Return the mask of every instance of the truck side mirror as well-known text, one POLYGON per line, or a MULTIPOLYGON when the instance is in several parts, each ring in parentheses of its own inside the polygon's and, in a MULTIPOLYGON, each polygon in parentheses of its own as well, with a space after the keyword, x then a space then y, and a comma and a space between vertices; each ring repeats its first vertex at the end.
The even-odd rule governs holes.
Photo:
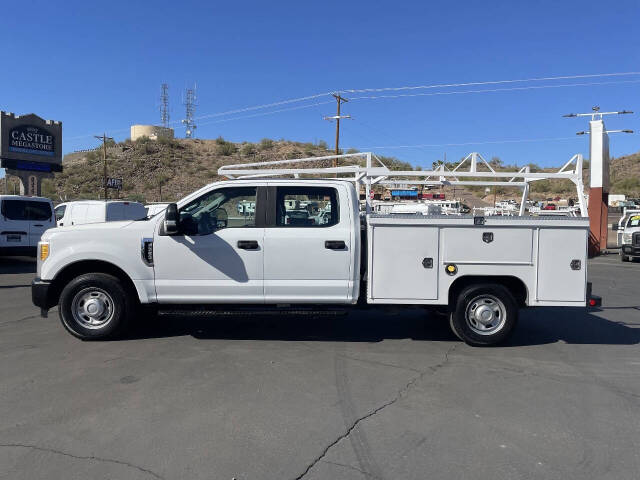
POLYGON ((612 224, 611 226, 611 230, 613 231, 617 231, 619 228, 618 224, 612 224))
POLYGON ((165 211, 164 228, 166 234, 171 235, 177 235, 180 231, 180 219, 179 214, 176 203, 172 203, 167 206, 165 211))

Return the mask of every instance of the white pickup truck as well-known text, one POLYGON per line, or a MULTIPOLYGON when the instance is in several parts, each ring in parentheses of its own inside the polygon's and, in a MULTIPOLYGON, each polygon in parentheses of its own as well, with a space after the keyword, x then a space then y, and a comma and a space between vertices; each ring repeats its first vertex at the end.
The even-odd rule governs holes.
POLYGON ((100 339, 114 336, 135 319, 140 305, 153 305, 153 309, 224 308, 269 310, 341 308, 376 308, 381 305, 416 305, 446 310, 454 333, 470 345, 491 345, 505 340, 516 325, 519 308, 543 306, 583 307, 596 304, 587 281, 587 248, 588 218, 486 217, 430 215, 364 215, 360 212, 358 194, 352 182, 338 179, 248 179, 212 183, 167 208, 164 212, 143 220, 74 226, 47 230, 39 244, 37 274, 32 287, 33 303, 45 312, 57 304, 62 324, 74 336, 84 339, 100 339), (255 202, 254 211, 237 207, 255 202))
POLYGON ((627 262, 634 258, 640 258, 640 209, 630 209, 624 208, 622 216, 618 224, 612 224, 612 230, 617 231, 618 245, 620 248, 620 257, 622 262, 627 262))

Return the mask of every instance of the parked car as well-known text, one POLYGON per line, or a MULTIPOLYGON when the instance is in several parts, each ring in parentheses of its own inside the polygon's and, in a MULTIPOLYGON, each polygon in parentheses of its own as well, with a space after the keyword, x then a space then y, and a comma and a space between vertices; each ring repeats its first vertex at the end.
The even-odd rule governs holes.
POLYGON ((53 205, 50 199, 45 198, 13 195, 0 195, 0 255, 26 255, 35 256, 37 244, 45 230, 55 227, 53 213, 53 205))
POLYGON ((111 201, 83 200, 63 203, 59 205, 55 208, 55 216, 58 227, 86 224, 127 220, 138 220, 147 217, 147 211, 144 205, 138 202, 122 201, 115 200, 111 201))
POLYGON ((37 276, 32 285, 32 299, 44 314, 57 304, 62 325, 73 335, 82 339, 102 339, 115 335, 136 318, 139 304, 151 309, 232 308, 254 312, 300 310, 301 306, 310 312, 384 305, 410 305, 447 310, 453 332, 470 345, 491 345, 504 341, 515 327, 520 309, 526 306, 581 307, 597 304, 587 281, 587 242, 589 223, 587 218, 555 218, 545 219, 504 217, 360 215, 357 189, 352 182, 338 179, 325 180, 261 178, 215 182, 168 206, 165 212, 142 221, 65 227, 47 231, 39 244, 37 276), (298 210, 287 210, 302 198, 321 202, 327 223, 312 222, 298 210), (226 217, 243 201, 256 201, 255 217, 226 217))
POLYGON ((556 210, 556 205, 553 203, 548 203, 541 209, 544 210, 556 210))

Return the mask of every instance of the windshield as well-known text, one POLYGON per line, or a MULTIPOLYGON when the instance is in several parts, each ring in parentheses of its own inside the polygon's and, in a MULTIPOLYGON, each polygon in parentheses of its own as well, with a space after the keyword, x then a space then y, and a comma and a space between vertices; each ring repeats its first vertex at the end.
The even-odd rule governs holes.
POLYGON ((640 226, 640 215, 633 215, 635 216, 631 216, 628 221, 626 226, 629 227, 636 227, 640 226))

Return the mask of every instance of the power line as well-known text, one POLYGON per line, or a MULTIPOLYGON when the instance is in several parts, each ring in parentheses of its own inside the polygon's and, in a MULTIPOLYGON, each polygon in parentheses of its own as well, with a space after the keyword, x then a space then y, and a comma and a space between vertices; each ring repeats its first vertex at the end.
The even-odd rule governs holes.
POLYGON ((439 84, 412 86, 392 87, 377 88, 359 89, 343 90, 344 92, 353 93, 379 92, 386 91, 395 91, 419 89, 446 88, 465 86, 474 86, 496 84, 505 84, 509 83, 547 81, 586 78, 608 77, 625 76, 640 75, 640 72, 620 72, 616 73, 590 74, 565 76, 545 77, 537 77, 526 79, 501 80, 493 81, 475 82, 444 84, 439 84))
MULTIPOLYGON (((362 92, 389 91, 396 91, 416 89, 447 88, 458 86, 464 86, 498 84, 533 81, 550 81, 563 79, 580 78, 613 77, 640 75, 640 72, 618 72, 610 73, 548 77, 542 77, 527 79, 501 80, 484 82, 471 82, 451 84, 440 84, 413 86, 389 87, 374 89, 351 89, 342 91, 355 93, 362 92)), ((363 99, 396 98, 418 96, 428 96, 512 91, 536 89, 569 87, 574 86, 588 86, 631 83, 640 83, 640 79, 616 82, 597 82, 570 84, 520 87, 497 89, 469 90, 449 92, 436 92, 412 94, 366 96, 352 97, 352 99, 363 99)), ((326 92, 317 94, 231 110, 193 117, 193 120, 220 117, 237 113, 252 111, 329 96, 334 92, 326 92)), ((327 104, 333 102, 321 102, 317 103, 290 108, 276 110, 264 113, 221 120, 214 122, 208 122, 202 125, 217 123, 255 117, 327 104)), ((92 134, 68 137, 67 140, 74 140, 91 137, 92 134)), ((128 127, 127 129, 110 130, 111 133, 119 133, 129 131, 128 127)), ((174 121, 167 124, 177 124, 181 121, 174 121)))
MULTIPOLYGON (((380 91, 395 91, 415 89, 448 88, 462 86, 469 86, 523 82, 546 81, 585 78, 627 76, 640 75, 640 72, 617 72, 613 73, 592 74, 548 77, 540 77, 524 79, 501 80, 482 82, 474 82, 412 86, 391 87, 364 89, 358 89, 340 90, 344 92, 355 93, 360 93, 380 91)), ((194 118, 197 120, 239 113, 299 102, 323 97, 331 95, 336 91, 330 91, 312 95, 289 99, 258 105, 198 116, 194 118)))
POLYGON ((282 112, 297 110, 319 106, 333 103, 333 101, 327 101, 325 102, 320 102, 299 106, 282 109, 266 112, 243 116, 223 119, 209 122, 200 123, 201 126, 222 123, 229 121, 239 120, 269 115, 282 112))
POLYGON ((540 89, 573 87, 618 84, 623 84, 640 83, 640 80, 629 80, 625 81, 599 82, 550 85, 516 87, 492 89, 467 90, 444 92, 435 92, 408 94, 386 95, 361 96, 351 97, 352 100, 392 98, 414 97, 423 96, 453 95, 464 94, 498 92, 511 91, 518 91, 540 89))

